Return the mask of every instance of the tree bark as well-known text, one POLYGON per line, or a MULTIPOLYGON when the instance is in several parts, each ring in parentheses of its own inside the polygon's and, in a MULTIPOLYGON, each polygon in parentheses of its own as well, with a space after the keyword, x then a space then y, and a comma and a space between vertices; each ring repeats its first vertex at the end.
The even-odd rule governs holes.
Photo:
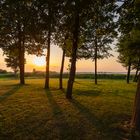
POLYGON ((59 83, 59 89, 63 89, 63 80, 62 82, 63 74, 64 65, 65 57, 65 47, 63 50, 62 59, 60 72, 59 83))
POLYGON ((72 92, 74 80, 75 78, 76 66, 77 50, 78 46, 79 30, 79 0, 76 0, 75 3, 75 18, 74 22, 75 22, 74 26, 73 37, 73 44, 72 49, 71 64, 69 78, 67 86, 66 97, 68 99, 72 99, 72 92))
POLYGON ((95 36, 95 83, 97 86, 97 38, 95 36))
POLYGON ((130 58, 129 62, 127 75, 127 84, 129 84, 130 78, 131 65, 131 60, 130 58))
POLYGON ((138 77, 137 91, 136 92, 134 105, 133 114, 131 122, 131 125, 135 127, 135 129, 139 131, 140 133, 140 73, 138 77))
POLYGON ((49 14, 48 12, 49 16, 49 25, 48 34, 47 47, 46 61, 46 70, 45 83, 45 89, 48 89, 49 87, 49 74, 50 60, 50 50, 51 36, 51 8, 49 8, 49 14))

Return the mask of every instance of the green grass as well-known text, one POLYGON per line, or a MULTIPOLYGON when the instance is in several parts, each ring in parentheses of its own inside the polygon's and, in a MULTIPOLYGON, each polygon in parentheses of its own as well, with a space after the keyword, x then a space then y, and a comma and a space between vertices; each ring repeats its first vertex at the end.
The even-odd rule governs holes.
POLYGON ((43 89, 44 83, 44 79, 27 79, 26 81, 27 85, 23 86, 18 85, 18 81, 16 80, 1 79, 0 82, 0 140, 63 140, 119 140, 126 136, 123 131, 119 127, 120 125, 125 123, 126 121, 130 121, 132 112, 134 96, 135 96, 136 85, 135 83, 127 84, 122 80, 100 80, 98 85, 95 85, 92 80, 76 79, 74 84, 73 97, 73 101, 69 101, 65 98, 66 82, 66 78, 64 81, 65 89, 62 91, 58 89, 58 79, 50 79, 50 90, 43 89))

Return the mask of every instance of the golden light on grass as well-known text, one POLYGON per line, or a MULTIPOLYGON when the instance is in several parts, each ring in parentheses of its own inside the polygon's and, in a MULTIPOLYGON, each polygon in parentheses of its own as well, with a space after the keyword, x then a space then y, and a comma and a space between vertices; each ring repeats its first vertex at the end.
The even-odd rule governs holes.
POLYGON ((45 66, 46 63, 45 58, 46 57, 41 56, 43 57, 39 57, 35 56, 35 58, 33 60, 33 64, 37 66, 45 66))

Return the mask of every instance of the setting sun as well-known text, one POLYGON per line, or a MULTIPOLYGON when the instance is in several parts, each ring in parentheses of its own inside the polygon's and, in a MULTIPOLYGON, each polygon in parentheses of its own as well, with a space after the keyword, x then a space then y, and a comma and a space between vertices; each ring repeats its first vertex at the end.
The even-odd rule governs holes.
POLYGON ((45 57, 35 57, 33 60, 33 64, 35 64, 37 66, 45 66, 46 62, 45 61, 45 57))

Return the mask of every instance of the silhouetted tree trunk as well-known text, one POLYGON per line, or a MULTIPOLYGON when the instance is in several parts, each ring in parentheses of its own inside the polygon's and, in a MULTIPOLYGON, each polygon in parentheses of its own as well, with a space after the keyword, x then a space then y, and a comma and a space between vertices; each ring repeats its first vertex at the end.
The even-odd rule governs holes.
POLYGON ((59 89, 62 89, 63 87, 63 80, 62 82, 63 74, 64 65, 65 57, 65 47, 63 50, 62 59, 60 72, 59 83, 59 89))
POLYGON ((25 84, 24 73, 24 66, 25 62, 24 64, 25 58, 24 59, 25 52, 24 43, 24 39, 22 38, 21 27, 21 22, 20 11, 19 6, 17 11, 18 19, 17 27, 18 31, 18 43, 19 57, 19 62, 20 76, 20 84, 23 84, 21 85, 25 84))
POLYGON ((139 59, 136 71, 135 76, 133 82, 137 82, 138 80, 138 75, 140 64, 140 59, 139 59))
POLYGON ((130 77, 131 65, 131 59, 129 59, 129 62, 127 75, 127 84, 129 84, 130 77))
POLYGON ((133 114, 131 122, 131 125, 135 127, 135 129, 139 131, 140 133, 140 75, 139 73, 138 80, 137 89, 135 97, 134 107, 133 114))
POLYGON ((95 84, 97 84, 97 50, 98 52, 97 47, 97 38, 95 36, 95 84))
POLYGON ((139 69, 137 67, 136 71, 133 82, 137 82, 138 78, 138 73, 139 69))
POLYGON ((75 22, 74 26, 73 37, 73 44, 72 49, 71 64, 69 78, 67 86, 66 97, 66 98, 71 99, 72 97, 72 92, 74 80, 75 79, 76 65, 77 51, 78 45, 79 29, 79 3, 78 5, 79 1, 76 0, 75 3, 75 19, 74 23, 75 22))
POLYGON ((25 84, 24 74, 25 72, 25 64, 24 61, 25 60, 24 56, 25 58, 24 54, 25 50, 23 45, 22 47, 21 45, 19 54, 20 60, 20 84, 25 84))
POLYGON ((46 63, 46 71, 45 84, 45 89, 48 89, 49 87, 49 73, 50 59, 50 49, 51 35, 51 8, 49 8, 49 14, 48 12, 49 16, 49 24, 48 35, 47 46, 47 50, 46 63))

